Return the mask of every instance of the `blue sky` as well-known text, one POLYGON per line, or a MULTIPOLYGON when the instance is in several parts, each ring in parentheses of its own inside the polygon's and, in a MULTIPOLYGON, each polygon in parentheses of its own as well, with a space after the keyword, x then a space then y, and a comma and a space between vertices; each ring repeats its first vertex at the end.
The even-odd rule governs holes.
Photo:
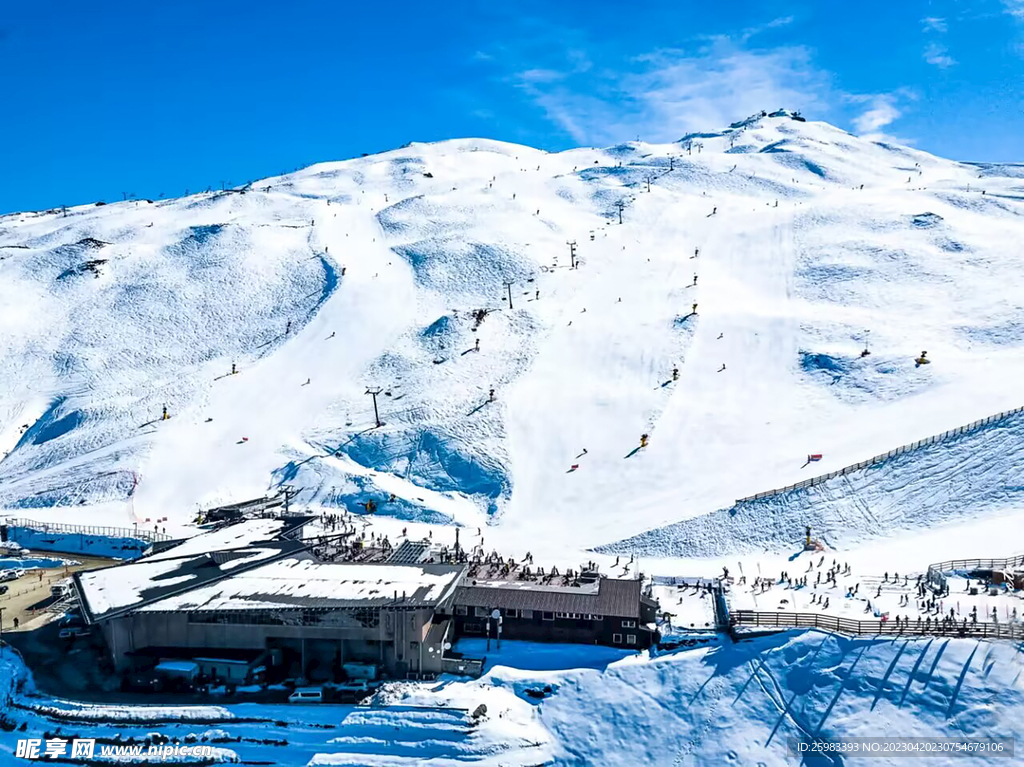
POLYGON ((0 212, 121 198, 123 193, 155 198, 268 176, 309 164, 393 148, 407 142, 481 135, 556 150, 582 144, 605 145, 634 138, 668 142, 691 130, 714 129, 758 110, 785 106, 860 134, 904 142, 957 160, 1024 161, 1024 0, 805 2, 544 2, 361 3, 248 0, 75 3, 6 3, 0 14, 0 212))

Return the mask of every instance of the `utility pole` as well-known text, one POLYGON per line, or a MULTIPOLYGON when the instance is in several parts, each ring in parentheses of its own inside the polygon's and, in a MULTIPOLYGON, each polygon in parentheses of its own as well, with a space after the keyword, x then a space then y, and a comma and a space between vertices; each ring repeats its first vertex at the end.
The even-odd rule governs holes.
POLYGON ((574 241, 568 243, 570 248, 571 268, 576 269, 576 249, 577 243, 574 241))
POLYGON ((674 170, 674 156, 670 156, 670 171, 674 170))
POLYGON ((619 200, 616 204, 618 209, 619 224, 621 225, 623 223, 622 218, 622 214, 625 204, 623 200, 619 200))
POLYGON ((290 485, 282 486, 282 492, 284 496, 284 502, 283 507, 285 516, 289 514, 291 497, 293 497, 296 493, 290 485))
POLYGON ((509 310, 513 309, 513 301, 512 297, 511 288, 514 283, 512 282, 504 282, 505 286, 507 289, 507 293, 509 305, 509 310))
POLYGON ((651 190, 651 178, 649 175, 646 179, 647 189, 648 194, 651 190))
POLYGON ((376 397, 381 393, 382 389, 383 388, 379 387, 375 389, 367 389, 366 394, 372 394, 375 417, 376 428, 380 428, 382 424, 380 420, 379 415, 376 397))

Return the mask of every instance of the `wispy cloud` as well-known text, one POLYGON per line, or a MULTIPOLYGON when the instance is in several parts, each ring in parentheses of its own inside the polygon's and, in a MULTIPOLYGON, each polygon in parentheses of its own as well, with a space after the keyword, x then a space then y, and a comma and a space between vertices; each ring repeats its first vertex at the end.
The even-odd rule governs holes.
POLYGON ((863 138, 873 141, 908 144, 914 142, 906 138, 894 136, 883 130, 899 119, 903 114, 906 102, 915 98, 912 92, 903 90, 890 93, 850 95, 845 98, 853 104, 863 105, 863 111, 851 119, 856 132, 863 138))
MULTIPOLYGON (((566 64, 566 68, 530 68, 515 72, 508 79, 544 110, 549 119, 580 144, 610 144, 639 135, 650 141, 671 141, 688 132, 722 125, 762 109, 774 109, 781 106, 804 110, 823 108, 830 78, 812 65, 810 52, 802 46, 786 46, 769 49, 752 48, 726 37, 709 38, 694 50, 662 49, 620 61, 613 67, 593 67, 585 56, 566 64)), ((748 29, 741 39, 749 39, 748 29)))
POLYGON ((948 48, 943 44, 936 42, 931 42, 925 48, 923 54, 924 60, 928 63, 943 69, 953 66, 957 63, 955 59, 948 54, 948 48))
POLYGON ((1020 20, 1024 21, 1024 0, 1002 0, 1004 8, 1006 13, 1020 20))
POLYGON ((940 40, 947 31, 948 27, 945 19, 937 17, 926 17, 921 19, 922 28, 925 33, 929 33, 930 38, 922 52, 922 59, 929 64, 944 69, 954 66, 958 63, 949 53, 949 48, 940 40))
MULTIPOLYGON (((579 29, 556 28, 529 20, 519 42, 497 51, 493 63, 502 82, 515 88, 541 110, 548 121, 578 144, 605 146, 638 137, 651 142, 674 141, 686 133, 718 129, 752 113, 784 107, 838 122, 852 110, 856 112, 855 129, 872 139, 907 142, 888 133, 890 126, 901 117, 912 97, 900 91, 882 94, 852 95, 835 87, 833 74, 816 64, 813 50, 800 44, 763 45, 769 30, 784 28, 793 22, 789 16, 740 30, 731 35, 700 36, 683 41, 681 46, 644 51, 626 51, 603 40, 594 43, 579 29)), ((929 53, 948 58, 947 66, 955 63, 944 48, 929 53)))

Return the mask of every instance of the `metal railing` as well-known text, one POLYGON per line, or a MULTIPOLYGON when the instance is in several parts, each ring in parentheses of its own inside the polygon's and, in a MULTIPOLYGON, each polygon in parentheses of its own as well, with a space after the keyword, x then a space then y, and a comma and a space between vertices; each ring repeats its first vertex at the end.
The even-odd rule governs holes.
POLYGON ((1014 409, 1002 412, 921 440, 910 443, 849 466, 790 485, 737 499, 736 504, 767 498, 787 492, 817 485, 837 477, 880 463, 907 452, 966 433, 1024 411, 1024 407, 1019 407, 1014 409))
POLYGON ((939 636, 1005 639, 1024 639, 1024 625, 1017 623, 972 622, 954 621, 945 624, 940 620, 917 619, 897 622, 893 620, 857 620, 814 613, 767 612, 743 610, 735 610, 730 613, 730 627, 747 626, 782 628, 817 628, 834 632, 854 635, 939 636))
POLYGON ((42 533, 65 534, 77 534, 118 538, 128 538, 151 542, 171 540, 171 536, 166 534, 141 528, 136 529, 106 526, 99 526, 53 523, 46 523, 24 518, 1 518, 0 523, 9 527, 28 528, 42 533))

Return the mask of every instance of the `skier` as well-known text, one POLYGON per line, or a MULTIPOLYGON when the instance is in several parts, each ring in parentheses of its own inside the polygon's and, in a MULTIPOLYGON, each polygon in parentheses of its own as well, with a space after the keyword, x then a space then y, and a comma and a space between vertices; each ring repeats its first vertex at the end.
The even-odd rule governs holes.
POLYGON ((698 304, 696 302, 692 304, 692 309, 691 314, 696 314, 697 312, 697 308, 698 304))
POLYGON ((695 272, 693 280, 693 285, 696 286, 697 284, 698 276, 695 272))
POLYGON ((331 336, 330 334, 329 338, 334 338, 336 334, 336 332, 332 331, 331 336))
POLYGON ((537 289, 535 295, 535 300, 539 300, 539 289, 537 289))
POLYGON ((724 363, 723 362, 722 367, 716 372, 722 372, 726 370, 726 364, 724 363))
POLYGON ((495 391, 492 387, 489 391, 489 402, 493 402, 495 398, 495 391))
POLYGON ((644 449, 647 445, 649 435, 645 433, 641 435, 640 440, 640 447, 644 449))
POLYGON ((476 338, 475 343, 475 351, 479 352, 480 348, 480 342, 479 338, 476 338))
POLYGON ((699 256, 699 247, 697 248, 695 248, 694 257, 695 258, 699 256))
POLYGON ((679 377, 679 374, 678 367, 674 366, 673 369, 672 373, 672 377, 673 381, 677 381, 679 377))

